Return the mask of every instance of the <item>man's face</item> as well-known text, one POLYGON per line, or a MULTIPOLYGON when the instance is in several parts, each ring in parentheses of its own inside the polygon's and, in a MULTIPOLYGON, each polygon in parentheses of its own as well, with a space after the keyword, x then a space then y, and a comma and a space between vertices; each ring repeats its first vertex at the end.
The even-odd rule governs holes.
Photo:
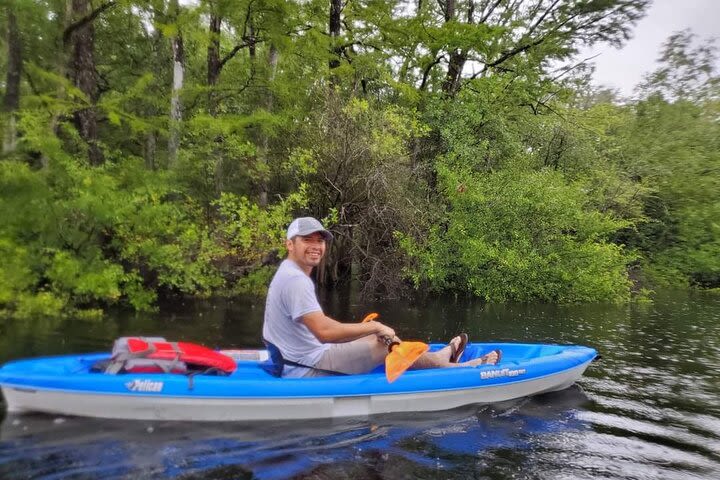
POLYGON ((301 267, 307 269, 311 269, 319 264, 326 251, 326 242, 324 237, 318 231, 309 235, 303 236, 297 236, 290 240, 285 241, 288 251, 288 258, 296 262, 301 267))

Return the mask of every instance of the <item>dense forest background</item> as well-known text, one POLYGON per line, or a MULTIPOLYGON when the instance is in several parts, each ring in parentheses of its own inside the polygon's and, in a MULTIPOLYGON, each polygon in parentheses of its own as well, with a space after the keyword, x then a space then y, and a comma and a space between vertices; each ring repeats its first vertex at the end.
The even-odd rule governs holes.
POLYGON ((576 58, 581 49, 600 42, 622 45, 648 7, 647 0, 200 0, 2 0, 0 14, 1 46, 2 150, 0 162, 0 310, 18 317, 88 312, 117 303, 150 310, 162 296, 262 293, 280 256, 284 231, 292 216, 308 214, 325 220, 337 237, 316 279, 326 287, 355 282, 365 295, 398 296, 411 291, 473 295, 491 301, 624 302, 660 286, 720 287, 720 90, 715 46, 687 31, 671 34, 660 53, 657 71, 649 72, 631 100, 591 86, 591 67, 576 58))

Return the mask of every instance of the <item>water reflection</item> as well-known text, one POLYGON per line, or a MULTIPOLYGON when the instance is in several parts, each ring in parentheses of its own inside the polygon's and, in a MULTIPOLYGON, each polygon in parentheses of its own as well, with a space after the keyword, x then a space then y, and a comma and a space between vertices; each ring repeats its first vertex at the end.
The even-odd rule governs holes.
POLYGON ((536 444, 546 444, 553 438, 570 437, 571 432, 588 430, 588 423, 578 417, 578 412, 589 399, 578 386, 565 391, 483 408, 472 407, 425 416, 389 415, 363 420, 227 424, 111 421, 38 415, 9 416, 0 427, 0 478, 120 478, 128 476, 144 478, 256 478, 260 479, 361 477, 437 478, 438 474, 461 478, 465 472, 483 465, 494 468, 529 458, 536 444))

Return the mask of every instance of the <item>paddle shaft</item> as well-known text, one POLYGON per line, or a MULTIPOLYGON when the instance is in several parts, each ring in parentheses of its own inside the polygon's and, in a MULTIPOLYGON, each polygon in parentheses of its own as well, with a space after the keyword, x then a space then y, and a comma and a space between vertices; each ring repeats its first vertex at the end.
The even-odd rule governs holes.
POLYGON ((381 338, 388 348, 388 352, 392 352, 393 348, 398 345, 400 344, 400 342, 394 340, 388 336, 382 336, 381 338))

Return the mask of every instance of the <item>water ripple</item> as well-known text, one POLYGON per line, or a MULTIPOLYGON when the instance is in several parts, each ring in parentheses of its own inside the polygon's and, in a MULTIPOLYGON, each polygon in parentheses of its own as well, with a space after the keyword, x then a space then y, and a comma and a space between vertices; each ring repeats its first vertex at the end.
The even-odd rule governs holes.
MULTIPOLYGON (((29 479, 256 479, 509 479, 718 480, 720 474, 720 296, 664 294, 651 305, 613 306, 493 305, 460 301, 450 302, 388 303, 377 305, 337 303, 341 318, 361 318, 364 311, 381 311, 401 330, 429 340, 445 339, 460 331, 468 331, 473 339, 573 343, 596 346, 604 359, 591 365, 579 385, 564 391, 492 406, 471 406, 452 411, 332 421, 208 424, 204 423, 128 422, 45 416, 0 416, 0 477, 4 480, 29 479)), ((257 345, 262 310, 238 303, 187 305, 179 312, 151 317, 125 316, 92 322, 51 320, 1 324, 0 359, 31 355, 103 350, 118 335, 140 332, 210 344, 257 345)))

